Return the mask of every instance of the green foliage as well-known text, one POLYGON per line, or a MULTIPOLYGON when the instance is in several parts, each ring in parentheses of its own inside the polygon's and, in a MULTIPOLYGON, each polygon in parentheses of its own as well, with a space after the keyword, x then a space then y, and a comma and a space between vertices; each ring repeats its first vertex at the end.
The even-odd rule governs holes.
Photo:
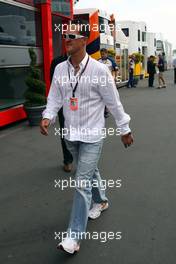
POLYGON ((135 58, 135 64, 142 63, 144 60, 144 55, 140 53, 136 53, 138 52, 132 54, 135 58))
POLYGON ((37 57, 33 48, 30 48, 29 51, 29 55, 31 60, 29 74, 25 82, 28 88, 25 93, 25 100, 26 98, 25 106, 39 106, 47 104, 46 103, 45 89, 46 90, 45 84, 41 79, 41 70, 37 68, 37 57))
POLYGON ((115 57, 115 50, 111 48, 112 49, 108 49, 108 56, 113 57, 115 57))

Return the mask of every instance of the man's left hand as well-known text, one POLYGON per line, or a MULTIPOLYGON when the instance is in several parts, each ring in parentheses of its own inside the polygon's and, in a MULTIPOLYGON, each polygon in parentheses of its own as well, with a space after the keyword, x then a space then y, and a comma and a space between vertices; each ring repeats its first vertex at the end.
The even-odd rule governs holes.
POLYGON ((133 144, 134 140, 132 135, 133 134, 129 133, 128 134, 121 136, 121 139, 125 147, 126 148, 133 144))

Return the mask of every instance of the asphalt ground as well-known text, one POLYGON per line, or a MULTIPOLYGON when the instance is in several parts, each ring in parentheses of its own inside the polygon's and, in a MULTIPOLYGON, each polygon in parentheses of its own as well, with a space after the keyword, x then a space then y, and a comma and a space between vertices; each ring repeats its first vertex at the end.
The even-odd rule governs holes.
MULTIPOLYGON (((120 179, 122 184, 121 188, 107 188, 107 194, 110 204, 109 209, 98 219, 94 221, 89 221, 87 232, 99 234, 99 239, 87 239, 82 242, 80 252, 71 257, 55 248, 59 240, 55 238, 55 232, 62 232, 66 230, 72 203, 73 188, 67 188, 63 191, 55 186, 55 180, 62 180, 75 176, 62 172, 62 155, 59 137, 54 135, 54 127, 50 129, 50 133, 48 137, 41 136, 38 127, 29 127, 26 121, 11 126, 0 131, 0 166, 1 170, 0 177, 0 264, 48 264, 69 263, 76 264, 87 263, 104 264, 108 263, 115 264, 175 264, 176 254, 175 248, 176 236, 176 212, 175 208, 176 194, 176 153, 175 149, 176 135, 176 87, 173 83, 173 72, 169 71, 164 73, 167 81, 167 89, 147 88, 147 80, 140 81, 137 87, 132 89, 123 88, 119 90, 125 109, 132 117, 131 126, 136 143, 131 147, 125 150, 118 136, 108 136, 105 140, 102 154, 99 166, 103 179, 116 181, 120 179), (121 232, 122 236, 120 240, 112 239, 112 233, 121 232), (111 240, 107 237, 111 231, 111 240)), ((111 117, 106 120, 107 127, 115 127, 114 119, 111 117)))

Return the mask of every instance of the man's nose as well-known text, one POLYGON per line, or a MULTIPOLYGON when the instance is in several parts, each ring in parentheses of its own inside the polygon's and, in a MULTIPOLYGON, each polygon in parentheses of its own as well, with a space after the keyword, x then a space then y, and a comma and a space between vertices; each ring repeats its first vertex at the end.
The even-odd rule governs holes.
POLYGON ((67 43, 71 43, 71 40, 69 39, 65 39, 66 44, 67 43))

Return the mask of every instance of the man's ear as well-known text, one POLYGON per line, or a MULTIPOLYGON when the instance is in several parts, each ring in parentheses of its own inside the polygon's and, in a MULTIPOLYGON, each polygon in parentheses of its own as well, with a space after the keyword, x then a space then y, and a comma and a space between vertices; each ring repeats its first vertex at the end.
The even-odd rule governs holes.
POLYGON ((83 38, 85 39, 81 39, 83 40, 83 44, 86 45, 87 45, 88 38, 87 40, 87 38, 83 38))
POLYGON ((83 40, 86 44, 87 41, 87 38, 83 38, 83 40))

